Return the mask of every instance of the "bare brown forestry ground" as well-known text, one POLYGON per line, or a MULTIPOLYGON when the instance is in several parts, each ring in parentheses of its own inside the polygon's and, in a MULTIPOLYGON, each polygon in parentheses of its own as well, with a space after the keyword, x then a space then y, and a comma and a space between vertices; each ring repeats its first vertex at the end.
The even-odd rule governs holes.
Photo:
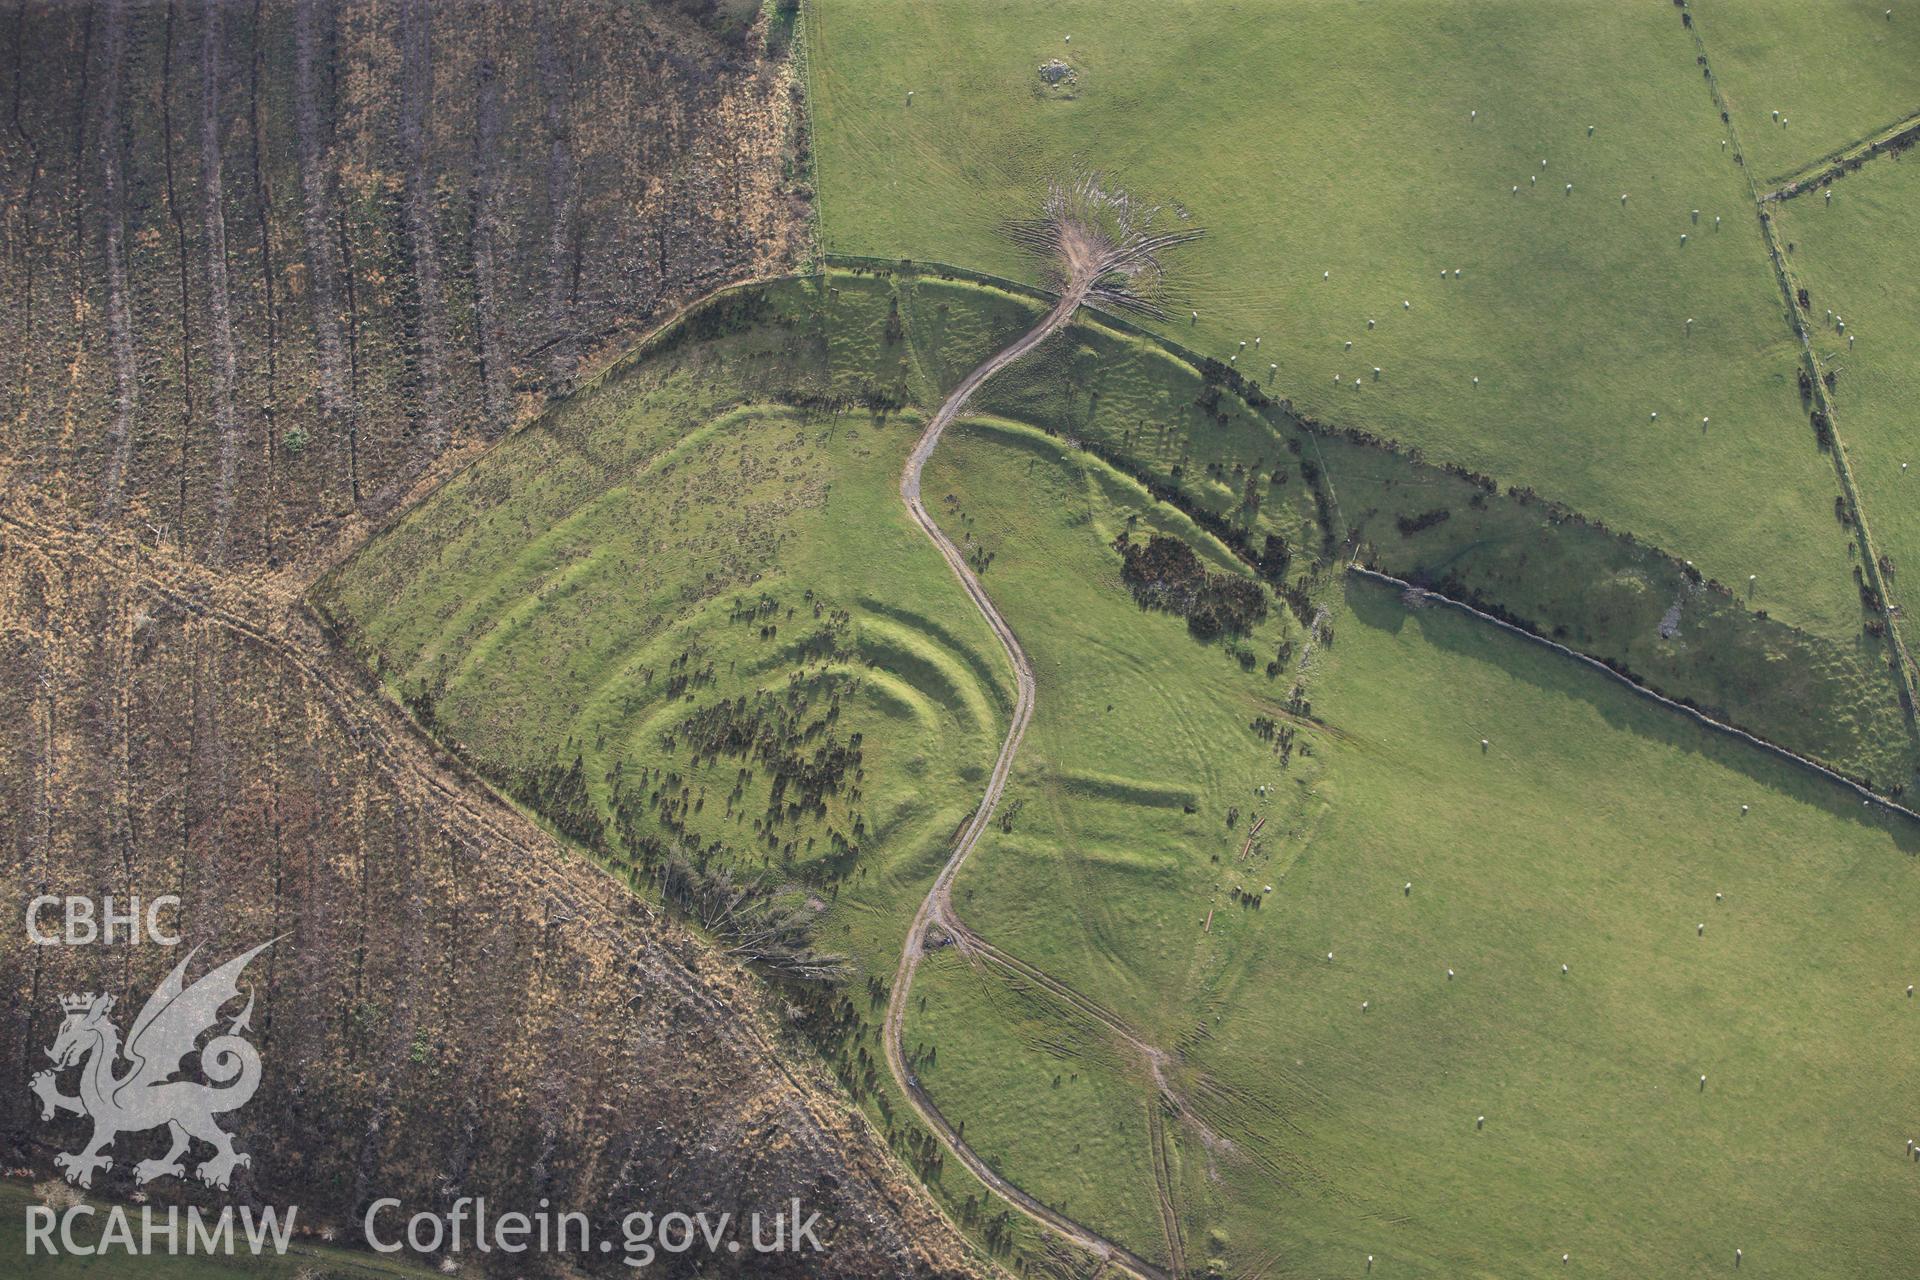
MULTIPOLYGON (((697 0, 683 3, 156 2, 20 4, 0 13, 0 853, 16 926, 0 933, 0 1055, 23 1084, 0 1097, 0 1162, 38 1166, 79 1136, 72 1120, 42 1123, 23 1085, 69 990, 150 988, 177 957, 156 947, 30 948, 16 922, 34 893, 182 895, 184 932, 215 955, 286 933, 254 967, 265 1084, 237 1120, 243 1195, 301 1206, 302 1223, 344 1223, 374 1194, 434 1207, 461 1193, 525 1207, 543 1196, 605 1222, 635 1207, 769 1211, 795 1197, 820 1212, 832 1247, 824 1257, 718 1263, 758 1274, 966 1276, 979 1269, 932 1203, 787 1038, 768 990, 527 822, 431 745, 333 645, 299 600, 318 569, 674 306, 721 283, 791 266, 808 226, 791 68, 697 0)), ((101 1189, 130 1191, 126 1159, 101 1189)))
POLYGON ((792 67, 761 55, 758 30, 720 40, 671 8, 595 1, 474 5, 362 0, 266 0, 253 3, 23 3, 0 17, 0 367, 0 483, 58 494, 80 514, 149 525, 189 558, 238 564, 294 558, 343 515, 389 503, 450 443, 498 434, 660 313, 725 281, 791 264, 807 227, 792 67))
MULTIPOLYGON (((239 1147, 255 1156, 238 1189, 270 1203, 299 1203, 303 1221, 347 1226, 374 1195, 430 1206, 455 1193, 586 1211, 607 1231, 634 1207, 773 1211, 798 1196, 832 1234, 826 1256, 759 1263, 755 1273, 868 1276, 972 1274, 958 1240, 866 1127, 776 1031, 762 987, 478 786, 378 692, 295 599, 157 553, 127 535, 66 531, 24 503, 0 511, 0 737, 9 895, 18 905, 35 894, 180 894, 182 931, 217 958, 268 937, 287 935, 257 963, 257 1041, 269 1068, 257 1101, 234 1117, 239 1147)), ((0 979, 9 994, 0 1052, 23 1081, 57 1027, 62 992, 151 989, 178 957, 158 947, 31 947, 18 927, 0 935, 0 979)), ((84 1122, 45 1123, 22 1088, 0 1100, 0 1160, 43 1167, 52 1146, 76 1146, 84 1122)), ((126 1159, 101 1190, 131 1190, 126 1159)))

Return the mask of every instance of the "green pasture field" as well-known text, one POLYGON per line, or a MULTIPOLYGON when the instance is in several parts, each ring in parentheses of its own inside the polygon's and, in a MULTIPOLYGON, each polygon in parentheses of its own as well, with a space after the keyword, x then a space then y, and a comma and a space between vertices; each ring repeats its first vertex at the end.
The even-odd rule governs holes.
POLYGON ((1724 134, 1677 8, 1654 2, 1352 4, 1347 0, 1232 5, 1132 0, 927 5, 899 0, 821 0, 809 6, 820 212, 828 251, 943 261, 1032 281, 1039 271, 1001 232, 1006 218, 1033 213, 1050 177, 1088 168, 1206 229, 1206 238, 1173 254, 1171 337, 1265 379, 1302 411, 1336 425, 1359 427, 1549 498, 1695 562, 1709 578, 1774 582, 1773 615, 1827 637, 1851 637, 1860 626, 1845 532, 1832 518, 1833 482, 1794 393, 1794 349, 1741 172, 1719 145, 1724 134), (1072 84, 1046 89, 1036 68, 1058 56, 1079 69, 1072 84))
MULTIPOLYGON (((1011 831, 992 829, 955 886, 960 914, 984 937, 1120 1013, 1139 1034, 1183 1056, 1177 1079, 1209 1130, 1166 1119, 1188 1270, 1216 1260, 1222 1274, 1359 1275, 1370 1252, 1384 1275, 1545 1275, 1567 1252, 1582 1275, 1677 1275, 1731 1268, 1734 1248, 1770 1276, 1892 1275, 1920 1241, 1903 1143, 1917 1119, 1905 1083, 1920 1068, 1909 939, 1920 832, 1830 783, 1655 707, 1601 675, 1448 609, 1409 610, 1393 592, 1358 582, 1331 594, 1330 634, 1305 665, 1310 717, 1286 766, 1249 723, 1276 686, 1193 641, 1175 619, 1135 611, 1104 536, 1128 521, 1165 518, 1090 461, 999 422, 974 422, 942 448, 926 476, 943 522, 995 551, 986 582, 1041 678, 1035 720, 1005 803, 1017 806, 1011 831), (1262 813, 1269 822, 1243 861, 1245 823, 1262 813), (1155 798, 1186 793, 1192 815, 1155 798)), ((1144 1119, 1154 1091, 1121 1045, 1079 1016, 1006 983, 994 967, 941 955, 908 1032, 932 1097, 1024 1187, 1164 1261, 1144 1119)))
POLYGON ((1912 597, 1911 578, 1920 572, 1920 359, 1920 280, 1909 268, 1910 248, 1920 231, 1920 158, 1910 151, 1899 157, 1878 157, 1836 183, 1831 206, 1814 193, 1775 206, 1781 239, 1794 247, 1788 258, 1791 277, 1810 294, 1808 322, 1822 366, 1836 375, 1832 397, 1837 423, 1878 551, 1895 563, 1891 586, 1896 602, 1912 597))
MULTIPOLYGON (((1606 1208, 1571 1241, 1641 1262, 1681 1256, 1677 1228, 1628 1238, 1621 1226, 1657 1190, 1664 1201, 1720 1212, 1730 1191, 1758 1203, 1830 1159, 1784 1131, 1761 1170, 1705 1168, 1697 1150, 1711 1133, 1661 1112, 1692 1144, 1662 1144, 1640 1118, 1579 1109, 1638 1096, 1642 1072, 1700 1069, 1746 1076, 1727 1124, 1816 1111, 1808 1144, 1868 1137, 1867 1124, 1907 1124, 1882 1095, 1911 1064, 1879 1042, 1898 1028, 1857 991, 1871 969, 1893 983, 1899 895, 1911 896, 1911 833, 1888 831, 1837 786, 1711 734, 1539 646, 1437 609, 1407 616, 1391 594, 1346 596, 1350 550, 1397 572, 1459 575, 1543 629, 1722 693, 1786 728, 1815 723, 1843 753, 1900 752, 1872 671, 1850 649, 1761 617, 1669 556, 1371 441, 1308 428, 1229 371, 1197 370, 1151 341, 1083 322, 980 393, 978 412, 948 434, 923 485, 928 506, 978 567, 1035 660, 1040 708, 996 822, 955 891, 960 913, 989 939, 1100 1002, 1159 1046, 1207 1129, 1153 1109, 1154 1087, 1137 1054, 1055 995, 942 951, 923 966, 905 1044, 939 1106, 1008 1178, 1146 1256, 1167 1256, 1155 1171, 1178 1220, 1189 1270, 1217 1256, 1241 1274, 1283 1254, 1312 1272, 1350 1265, 1349 1251, 1424 1260, 1428 1275, 1507 1272, 1548 1245, 1517 1197, 1539 1184, 1606 1208), (1575 956, 1576 969, 1613 971, 1600 1005, 1556 1011, 1519 979, 1478 997, 1469 1031, 1412 1026, 1398 1049, 1443 1069, 1427 1084, 1396 1079, 1411 1102, 1399 1129, 1370 1128, 1386 1077, 1358 1068, 1359 1037, 1464 992, 1388 975, 1455 947, 1483 972, 1575 956), (1180 537, 1214 573, 1250 575, 1269 537, 1287 547, 1264 618, 1247 635, 1198 642, 1179 617, 1140 610, 1119 579, 1119 533, 1180 537), (1470 1214, 1436 1198, 1483 1168, 1451 1142, 1455 1107, 1487 1110, 1490 1072, 1569 1109, 1571 1131, 1592 1135, 1600 1156, 1555 1174, 1544 1119, 1510 1116, 1540 1151, 1500 1148, 1505 1182, 1470 1214), (1660 911, 1697 912, 1680 868, 1711 872, 1754 926, 1683 986, 1660 911), (1419 880, 1438 914, 1403 936, 1346 897, 1386 875, 1419 880), (1332 985, 1305 961, 1351 949, 1370 989, 1332 985), (1782 1027, 1799 1017, 1853 1056, 1799 1054, 1782 1027), (1770 662, 1837 665, 1808 684, 1764 680, 1770 662), (1755 972, 1780 990, 1766 1017, 1741 1010, 1755 972), (1664 649, 1645 635, 1684 594, 1679 638, 1664 649), (1590 1031, 1600 1013, 1622 1038, 1617 1054, 1590 1031), (1367 1199, 1404 1187, 1407 1203, 1387 1210, 1367 1199), (1592 577, 1612 585, 1586 595, 1560 585, 1592 577)), ((855 973, 839 992, 792 995, 811 1041, 958 1220, 1005 1258, 1005 1208, 959 1167, 944 1167, 885 1076, 877 1025, 908 920, 976 801, 1012 705, 1004 656, 898 498, 898 472, 930 405, 1035 318, 1034 298, 940 279, 836 273, 735 292, 502 443, 323 583, 317 600, 346 640, 444 741, 569 838, 645 889, 663 852, 685 847, 712 866, 772 877, 817 912, 820 944, 846 955, 855 973)), ((1822 1188, 1793 1212, 1830 1209, 1840 1230, 1870 1231, 1882 1207, 1877 1150, 1841 1155, 1846 1206, 1822 1188)), ((1748 1251, 1839 1239, 1750 1212, 1748 1251)))
MULTIPOLYGON (((1043 427, 1112 460, 1215 527, 1245 535, 1248 551, 1259 552, 1273 533, 1293 548, 1291 579, 1349 552, 1374 567, 1476 601, 1617 667, 1668 694, 1888 790, 1912 782, 1916 748, 1887 666, 1889 646, 1865 630, 1866 613, 1852 635, 1833 639, 1784 624, 1774 613, 1795 585, 1771 579, 1717 584, 1678 556, 1574 515, 1528 491, 1488 489, 1488 482, 1365 438, 1320 428, 1308 432, 1288 403, 1258 403, 1267 384, 1235 387, 1219 367, 1201 371, 1155 342, 1083 322, 1003 373, 977 395, 978 408, 1043 427)), ((923 280, 907 296, 910 315, 982 292, 923 280)))
POLYGON ((1920 110, 1920 12, 1888 0, 1689 0, 1708 54, 1756 180, 1764 186, 1920 110))

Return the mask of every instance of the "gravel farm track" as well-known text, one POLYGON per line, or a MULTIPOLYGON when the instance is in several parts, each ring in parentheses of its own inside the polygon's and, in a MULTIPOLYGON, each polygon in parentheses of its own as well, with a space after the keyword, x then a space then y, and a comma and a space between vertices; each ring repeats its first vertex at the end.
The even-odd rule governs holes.
MULTIPOLYGON (((911 515, 936 546, 1005 650, 1016 677, 1016 699, 1009 726, 979 805, 962 830, 909 927, 891 988, 882 1035, 890 1073, 917 1113, 942 1142, 989 1189, 1029 1217, 1139 1280, 1168 1280, 1170 1273, 1049 1207, 997 1174, 944 1118, 907 1067, 901 1039, 912 985, 932 931, 937 928, 968 954, 991 960, 1036 983, 1114 1032, 1145 1059, 1167 1095, 1161 1072, 1162 1052, 1139 1039, 1110 1012, 987 943, 958 919, 951 898, 952 883, 986 828, 999 801, 1035 708, 1036 679, 1028 656, 953 542, 942 532, 921 501, 921 475, 943 433, 978 389, 1004 367, 1022 358, 1068 324, 1093 288, 1098 273, 1090 255, 1068 254, 1071 271, 1060 299, 1032 329, 976 367, 949 395, 927 425, 903 469, 900 491, 911 515)), ((1182 1272, 1179 1233, 1166 1185, 1157 1187, 1175 1277, 1182 1272)))

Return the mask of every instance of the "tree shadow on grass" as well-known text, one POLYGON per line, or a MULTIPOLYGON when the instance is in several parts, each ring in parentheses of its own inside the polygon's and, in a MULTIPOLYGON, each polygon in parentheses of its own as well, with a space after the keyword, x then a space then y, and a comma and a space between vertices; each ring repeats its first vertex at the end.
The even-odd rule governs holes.
POLYGON ((1546 692, 1581 698, 1594 707, 1612 728, 1667 743, 1748 777, 1761 786, 1886 834, 1894 846, 1909 856, 1920 856, 1920 823, 1878 804, 1865 804, 1858 792, 1810 769, 1643 697, 1612 677, 1525 638, 1442 604, 1413 609, 1403 602, 1395 587, 1349 576, 1345 589, 1346 604, 1355 623, 1398 636, 1406 625, 1417 627, 1423 640, 1442 651, 1480 665, 1491 665, 1546 692))

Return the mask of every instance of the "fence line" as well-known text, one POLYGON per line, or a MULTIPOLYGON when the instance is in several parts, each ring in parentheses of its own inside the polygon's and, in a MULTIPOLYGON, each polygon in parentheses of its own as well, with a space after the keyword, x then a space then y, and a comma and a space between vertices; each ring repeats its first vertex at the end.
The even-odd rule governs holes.
POLYGON ((1866 801, 1920 824, 1920 814, 1879 794, 1827 766, 1707 714, 1696 708, 1659 693, 1599 660, 1477 608, 1465 602, 1352 562, 1348 567, 1349 574, 1414 595, 1420 599, 1443 604, 1586 665, 1629 688, 1641 697, 1684 715, 1711 730, 1731 736, 1850 789, 1866 801))

